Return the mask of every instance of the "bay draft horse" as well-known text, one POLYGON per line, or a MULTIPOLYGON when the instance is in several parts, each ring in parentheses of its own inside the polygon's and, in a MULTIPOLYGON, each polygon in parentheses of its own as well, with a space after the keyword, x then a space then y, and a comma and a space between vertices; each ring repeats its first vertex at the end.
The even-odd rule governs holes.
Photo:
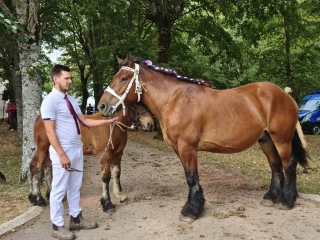
MULTIPOLYGON (((111 200, 109 190, 109 183, 112 178, 113 182, 113 193, 117 199, 121 202, 125 201, 127 197, 122 191, 120 182, 121 168, 121 160, 127 141, 127 129, 122 126, 122 128, 114 126, 112 133, 112 142, 109 143, 110 135, 110 125, 94 127, 89 129, 80 125, 83 145, 83 150, 85 155, 99 155, 102 174, 103 187, 101 201, 104 212, 115 208, 111 200), (114 148, 112 148, 111 143, 112 143, 114 148)), ((52 175, 51 161, 49 154, 49 149, 50 143, 47 137, 44 125, 40 115, 36 120, 34 127, 34 137, 37 148, 36 152, 30 164, 29 181, 30 185, 29 200, 34 205, 42 206, 47 204, 41 194, 40 188, 44 175, 47 188, 46 197, 49 199, 51 189, 52 175)), ((118 121, 126 125, 130 125, 133 123, 136 127, 139 121, 144 131, 152 131, 154 124, 153 118, 149 110, 142 104, 134 104, 126 107, 126 113, 124 117, 121 110, 117 115, 118 121)), ((98 113, 84 117, 94 119, 102 119, 101 114, 98 113)))
POLYGON ((181 211, 181 220, 191 221, 197 218, 204 209, 205 199, 200 185, 197 164, 197 151, 208 151, 218 153, 236 153, 247 149, 258 141, 262 150, 268 159, 272 172, 270 188, 264 196, 264 202, 285 209, 291 209, 298 195, 296 187, 296 168, 298 163, 306 168, 308 155, 303 145, 304 138, 298 120, 298 107, 292 97, 274 84, 267 82, 254 83, 228 90, 216 90, 200 85, 178 80, 175 76, 154 70, 129 55, 125 60, 118 59, 120 69, 102 96, 98 105, 99 113, 110 117, 114 115, 122 99, 125 104, 131 104, 139 100, 146 105, 159 121, 165 142, 172 147, 180 159, 185 171, 186 180, 189 190, 188 199, 181 211))

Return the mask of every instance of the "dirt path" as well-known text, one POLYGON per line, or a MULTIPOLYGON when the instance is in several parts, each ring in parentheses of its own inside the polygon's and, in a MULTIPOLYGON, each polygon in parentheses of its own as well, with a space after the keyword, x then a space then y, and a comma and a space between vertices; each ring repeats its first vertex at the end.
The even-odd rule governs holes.
MULTIPOLYGON (((85 172, 81 203, 86 219, 95 220, 99 223, 99 228, 94 230, 82 231, 75 232, 78 239, 102 240, 145 239, 161 240, 166 239, 300 239, 320 239, 320 204, 299 197, 293 210, 285 211, 261 206, 260 202, 266 190, 264 186, 259 182, 241 174, 229 172, 211 162, 200 160, 199 169, 202 186, 206 197, 205 211, 199 219, 192 223, 184 223, 179 220, 180 211, 187 198, 187 187, 183 170, 179 160, 173 152, 160 150, 129 140, 123 158, 122 167, 122 184, 123 190, 129 198, 128 202, 122 204, 113 198, 116 208, 116 212, 110 215, 102 211, 100 205, 100 195, 101 191, 100 170, 96 157, 86 157, 85 172)), ((39 217, 20 228, 15 232, 3 237, 3 239, 19 240, 32 239, 36 240, 51 239, 51 224, 47 207, 39 217)), ((70 219, 66 216, 66 223, 70 219)))

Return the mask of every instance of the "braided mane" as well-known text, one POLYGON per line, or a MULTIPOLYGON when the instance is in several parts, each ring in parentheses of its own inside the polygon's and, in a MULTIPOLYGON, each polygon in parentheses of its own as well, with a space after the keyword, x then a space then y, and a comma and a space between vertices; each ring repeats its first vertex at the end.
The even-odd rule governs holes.
MULTIPOLYGON (((142 59, 138 57, 132 57, 132 62, 137 64, 141 64, 143 63, 145 65, 142 65, 150 68, 156 71, 160 72, 174 76, 178 79, 182 81, 184 81, 201 85, 208 87, 210 87, 210 83, 207 81, 200 79, 195 78, 191 78, 184 76, 180 75, 174 70, 169 68, 165 68, 160 66, 153 65, 152 61, 150 60, 143 60, 142 62, 142 59)), ((128 65, 128 61, 125 58, 120 65, 120 69, 122 66, 126 66, 128 65)))
POLYGON ((206 87, 210 87, 210 84, 206 81, 201 79, 191 78, 179 75, 175 70, 158 66, 154 65, 153 65, 151 60, 144 60, 143 63, 150 68, 156 71, 163 72, 161 73, 166 73, 174 76, 178 79, 184 81, 193 83, 206 86, 206 87))

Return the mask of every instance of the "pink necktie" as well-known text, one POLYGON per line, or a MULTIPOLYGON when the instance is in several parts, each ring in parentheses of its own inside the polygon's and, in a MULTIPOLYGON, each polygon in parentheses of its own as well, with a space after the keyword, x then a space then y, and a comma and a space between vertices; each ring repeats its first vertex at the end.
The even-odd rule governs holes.
POLYGON ((65 95, 64 99, 65 99, 70 112, 74 119, 76 124, 78 134, 80 134, 80 129, 78 123, 78 121, 84 126, 89 128, 86 124, 81 121, 75 111, 71 103, 67 97, 67 95, 65 95))

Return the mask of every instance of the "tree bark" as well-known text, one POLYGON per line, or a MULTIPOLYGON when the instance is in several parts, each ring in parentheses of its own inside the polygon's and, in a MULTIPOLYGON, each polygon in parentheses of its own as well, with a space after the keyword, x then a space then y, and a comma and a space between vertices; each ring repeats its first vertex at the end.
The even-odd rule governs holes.
POLYGON ((166 21, 162 21, 164 22, 160 22, 156 23, 156 24, 158 31, 159 38, 158 43, 159 50, 158 55, 158 60, 159 64, 164 63, 168 63, 170 59, 171 51, 170 47, 172 38, 172 26, 170 23, 166 23, 166 21))
POLYGON ((32 64, 38 61, 40 56, 40 41, 38 35, 39 30, 38 13, 40 5, 38 0, 21 0, 16 3, 16 8, 17 18, 19 22, 24 28, 26 33, 31 39, 27 42, 22 40, 18 40, 19 62, 19 67, 21 75, 22 85, 22 120, 23 124, 22 128, 23 138, 22 147, 23 151, 21 169, 21 181, 26 181, 29 171, 29 165, 35 153, 36 147, 33 136, 33 127, 37 116, 36 112, 39 108, 41 104, 42 84, 41 80, 36 70, 32 68, 32 64))
POLYGON ((80 73, 80 77, 82 85, 82 94, 83 98, 82 99, 81 110, 83 113, 84 114, 86 110, 87 102, 87 100, 89 96, 89 94, 86 86, 87 86, 88 79, 86 78, 85 73, 85 67, 83 66, 78 66, 80 73))
POLYGON ((18 46, 16 42, 13 45, 13 50, 12 52, 13 56, 13 60, 11 72, 13 84, 14 85, 15 97, 16 104, 17 108, 17 112, 18 138, 18 145, 22 145, 23 130, 23 126, 22 101, 22 83, 20 71, 19 66, 19 57, 18 46))
POLYGON ((158 56, 158 60, 159 64, 163 63, 167 63, 170 59, 170 55, 171 51, 170 48, 174 26, 175 22, 181 17, 184 11, 184 5, 183 0, 175 3, 164 1, 152 1, 150 0, 145 2, 146 15, 146 19, 150 20, 152 22, 156 25, 159 37, 158 44, 159 49, 158 56))
POLYGON ((293 78, 291 68, 291 57, 290 59, 291 51, 291 47, 290 28, 290 24, 285 15, 284 17, 284 21, 285 39, 285 43, 286 61, 286 70, 287 86, 293 89, 293 78))
POLYGON ((33 74, 29 74, 27 70, 32 63, 39 60, 40 50, 40 46, 34 44, 30 45, 28 44, 20 43, 19 46, 20 64, 19 64, 21 73, 22 81, 22 96, 23 130, 23 141, 22 145, 23 149, 22 161, 21 172, 21 180, 24 181, 26 180, 29 170, 29 166, 32 159, 35 153, 36 147, 33 136, 33 129, 35 121, 37 117, 36 111, 38 111, 41 104, 41 97, 42 89, 41 82, 40 78, 36 72, 33 74))

